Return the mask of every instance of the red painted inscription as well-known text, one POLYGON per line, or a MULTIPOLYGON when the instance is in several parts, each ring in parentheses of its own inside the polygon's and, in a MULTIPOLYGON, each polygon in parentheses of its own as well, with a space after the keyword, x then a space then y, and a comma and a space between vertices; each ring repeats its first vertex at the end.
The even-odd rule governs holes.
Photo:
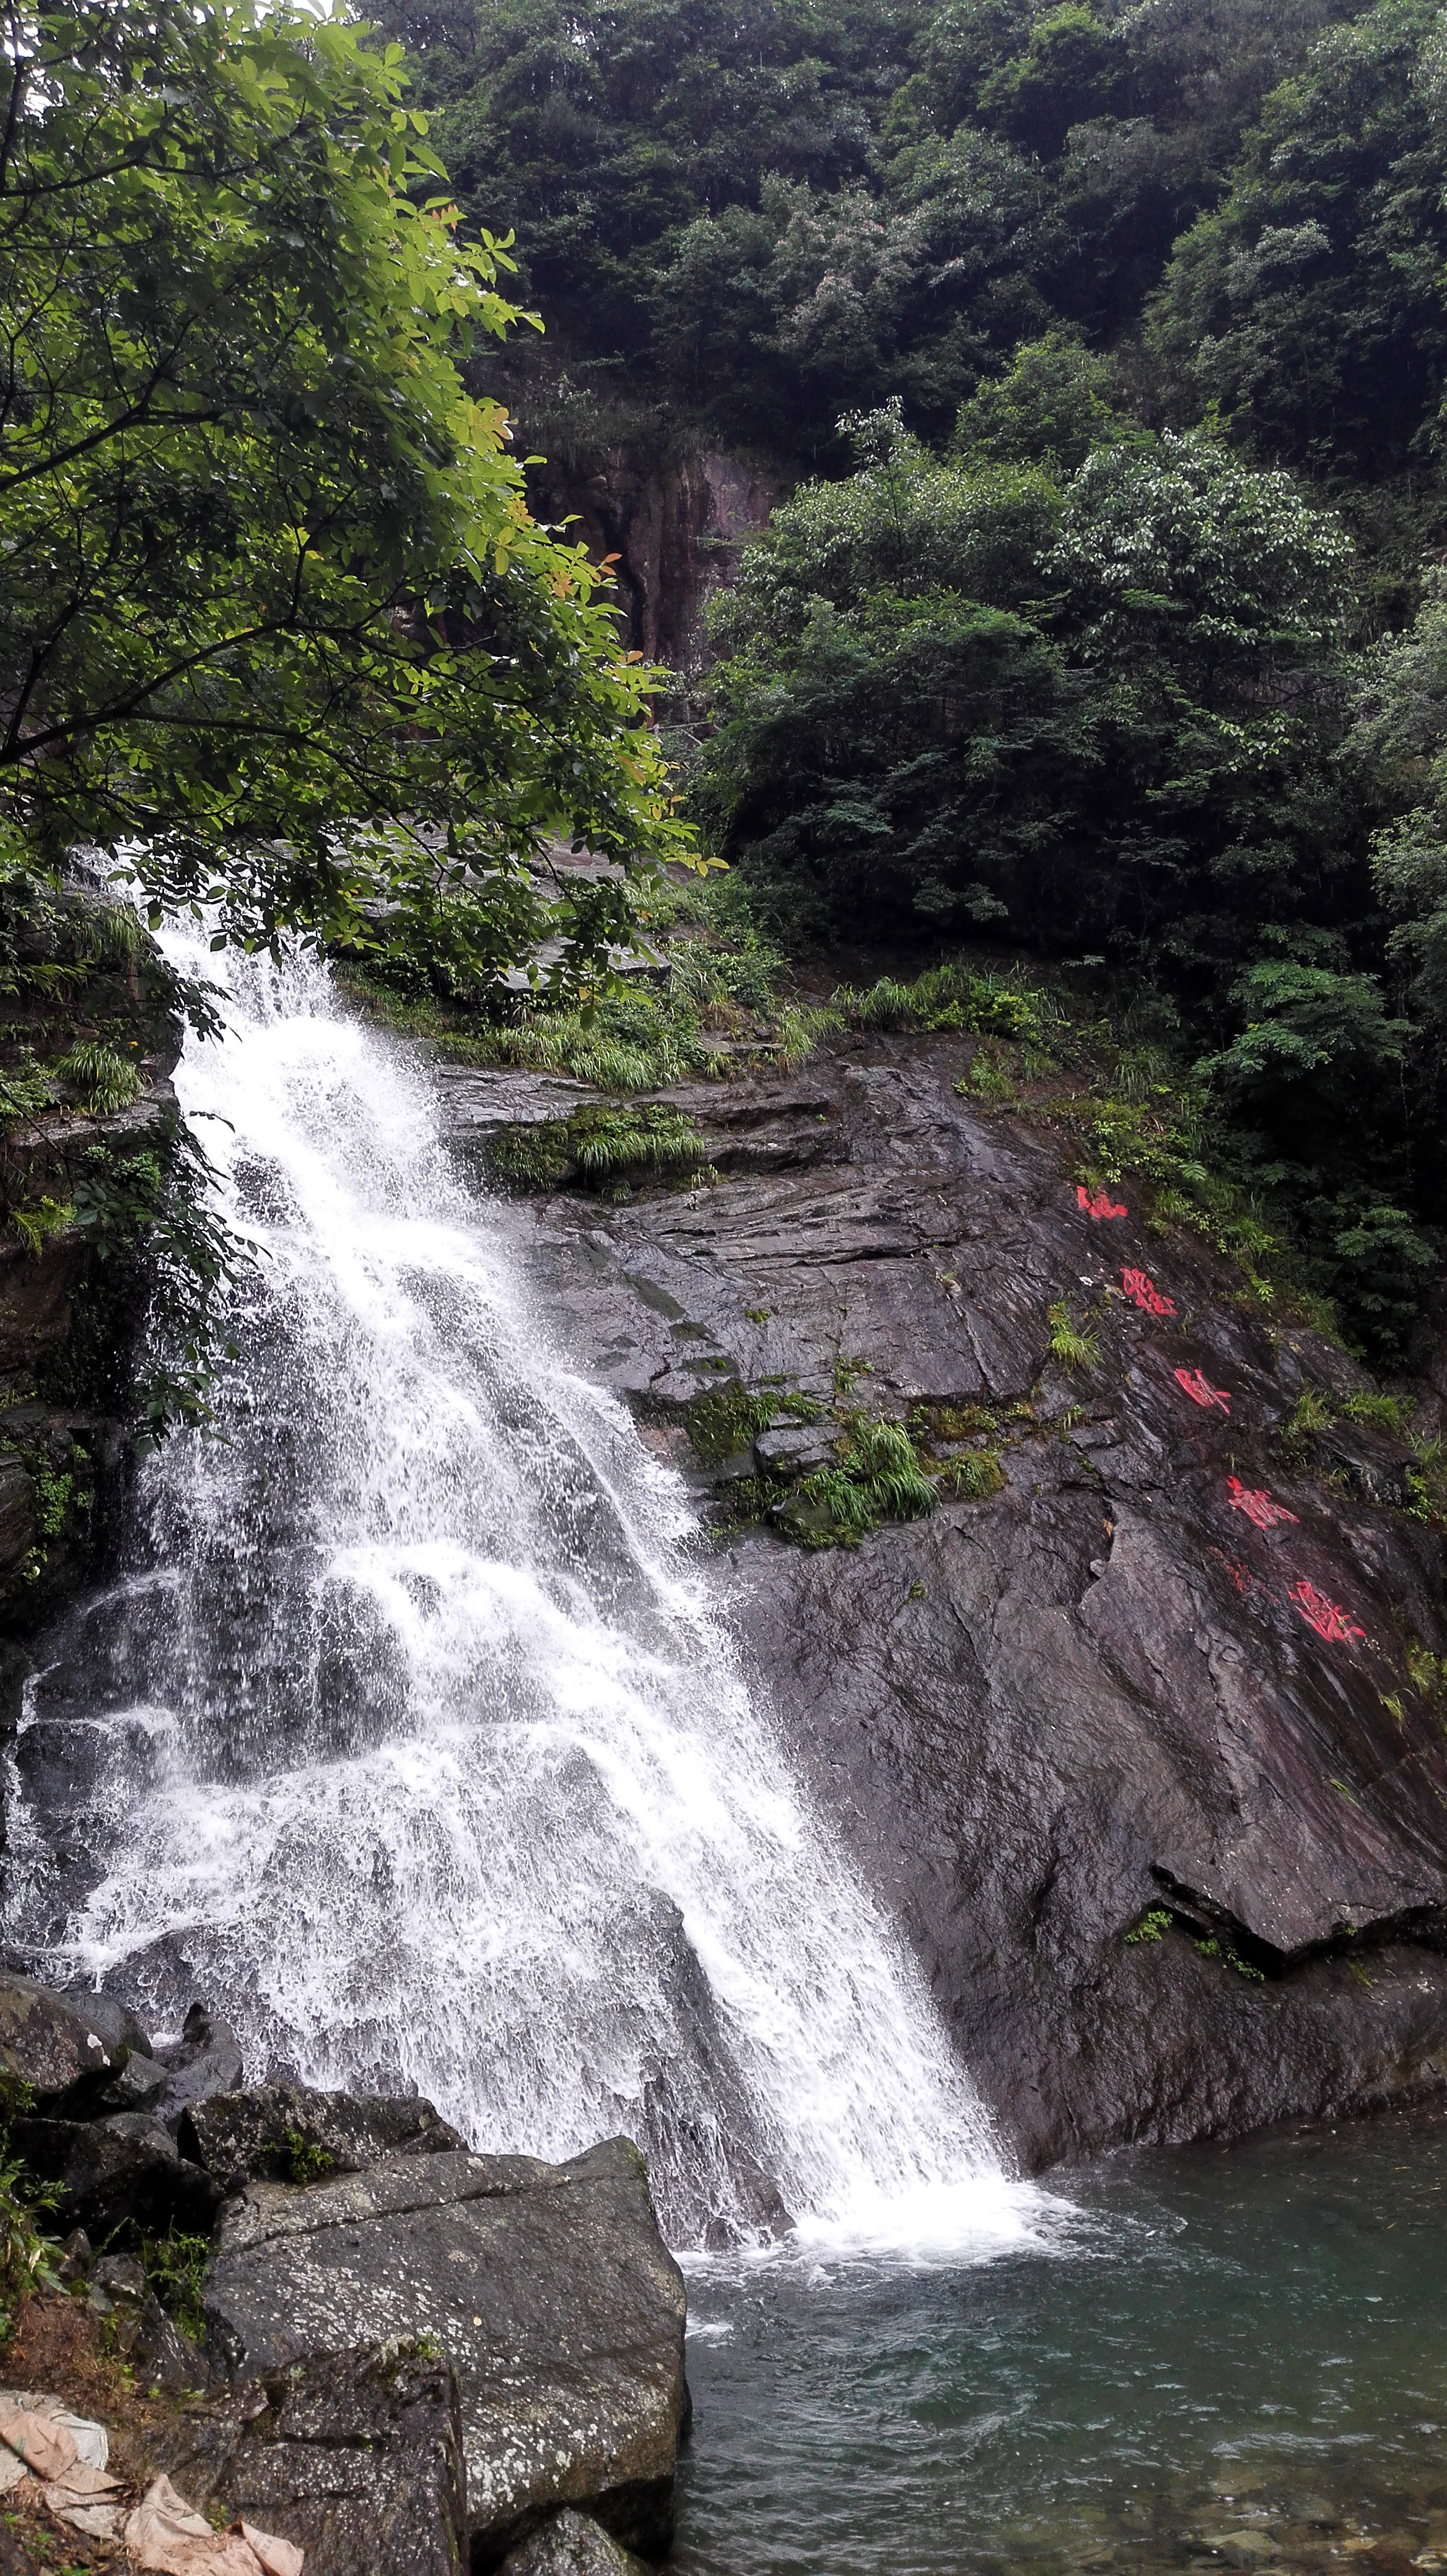
POLYGON ((1345 1610, 1332 1602, 1308 1580, 1303 1579, 1290 1588, 1288 1596, 1309 1626, 1327 1642, 1348 1642, 1365 1638, 1366 1631, 1351 1621, 1345 1610))
POLYGON ((1138 1269, 1124 1268, 1121 1274, 1123 1292, 1139 1310, 1157 1317, 1174 1317, 1176 1313, 1175 1302, 1158 1290, 1147 1274, 1138 1269))
POLYGON ((1228 1416, 1231 1408, 1231 1396, 1225 1391, 1213 1388, 1200 1369, 1190 1371, 1178 1367, 1174 1372, 1175 1379, 1193 1402, 1204 1408, 1218 1407, 1228 1416))
POLYGON ((1113 1203, 1104 1187, 1092 1193, 1083 1185, 1077 1185, 1077 1201, 1080 1209, 1096 1220, 1125 1218, 1128 1212, 1125 1204, 1113 1203))
POLYGON ((1266 1530, 1279 1524, 1297 1524, 1297 1516, 1275 1502, 1265 1490, 1247 1490, 1236 1476, 1228 1476, 1229 1508, 1241 1512, 1260 1529, 1266 1530))

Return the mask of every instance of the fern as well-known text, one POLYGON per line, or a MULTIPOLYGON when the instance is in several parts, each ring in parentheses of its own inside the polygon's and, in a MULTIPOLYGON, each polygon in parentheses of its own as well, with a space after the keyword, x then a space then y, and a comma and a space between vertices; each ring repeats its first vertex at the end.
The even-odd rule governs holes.
POLYGON ((144 1087, 139 1072, 106 1043, 96 1040, 82 1040, 73 1045, 55 1068, 57 1076, 92 1115, 112 1115, 130 1105, 144 1087))

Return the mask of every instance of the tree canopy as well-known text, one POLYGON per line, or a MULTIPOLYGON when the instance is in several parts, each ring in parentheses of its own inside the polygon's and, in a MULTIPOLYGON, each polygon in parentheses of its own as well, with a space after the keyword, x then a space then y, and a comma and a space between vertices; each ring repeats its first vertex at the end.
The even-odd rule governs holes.
POLYGON ((465 389, 458 362, 519 326, 501 242, 463 239, 420 113, 405 103, 400 48, 291 7, 69 0, 5 13, 8 90, 0 148, 0 858, 46 868, 83 843, 133 867, 152 903, 216 906, 219 938, 265 941, 288 929, 374 947, 418 942, 481 983, 527 954, 543 925, 536 857, 550 839, 580 838, 625 867, 563 895, 564 975, 594 966, 627 919, 627 868, 686 845, 648 719, 645 675, 621 654, 602 576, 580 547, 534 520, 503 411, 465 389))

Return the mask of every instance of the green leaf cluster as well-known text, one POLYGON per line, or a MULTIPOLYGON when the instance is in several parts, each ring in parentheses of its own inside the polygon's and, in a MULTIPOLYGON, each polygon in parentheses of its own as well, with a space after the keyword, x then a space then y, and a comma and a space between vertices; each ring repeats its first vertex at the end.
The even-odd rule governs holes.
POLYGON ((206 908, 218 942, 266 943, 291 930, 369 953, 427 951, 482 988, 554 931, 562 986, 593 970, 629 925, 629 875, 649 856, 688 854, 646 710, 647 672, 622 657, 602 575, 583 549, 535 520, 502 408, 468 390, 461 368, 525 318, 503 293, 505 243, 462 239, 422 112, 405 104, 400 49, 296 6, 61 3, 8 19, 0 215, 0 863, 52 866, 86 843, 137 879, 151 908, 206 908), (548 848, 581 839, 620 865, 610 875, 547 881, 548 848))

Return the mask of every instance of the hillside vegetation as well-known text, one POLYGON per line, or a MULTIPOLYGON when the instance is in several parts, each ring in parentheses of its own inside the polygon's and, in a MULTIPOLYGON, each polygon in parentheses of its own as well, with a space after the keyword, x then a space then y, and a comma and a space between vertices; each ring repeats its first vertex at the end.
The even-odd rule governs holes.
POLYGON ((762 462, 786 497, 712 617, 715 660, 694 718, 690 802, 707 846, 732 863, 760 931, 787 950, 1021 951, 1135 1028, 1167 1077, 1206 1087, 1243 1184, 1303 1248, 1361 1346, 1401 1359, 1433 1293, 1447 1203, 1442 1062, 1447 1016, 1447 608, 1441 410, 1447 331, 1447 37, 1430 3, 951 1, 937 9, 854 0, 745 0, 727 15, 687 0, 442 0, 383 13, 417 56, 415 76, 471 220, 515 233, 519 291, 547 328, 489 353, 480 372, 557 471, 583 475, 621 446, 659 458, 713 440, 762 462))

